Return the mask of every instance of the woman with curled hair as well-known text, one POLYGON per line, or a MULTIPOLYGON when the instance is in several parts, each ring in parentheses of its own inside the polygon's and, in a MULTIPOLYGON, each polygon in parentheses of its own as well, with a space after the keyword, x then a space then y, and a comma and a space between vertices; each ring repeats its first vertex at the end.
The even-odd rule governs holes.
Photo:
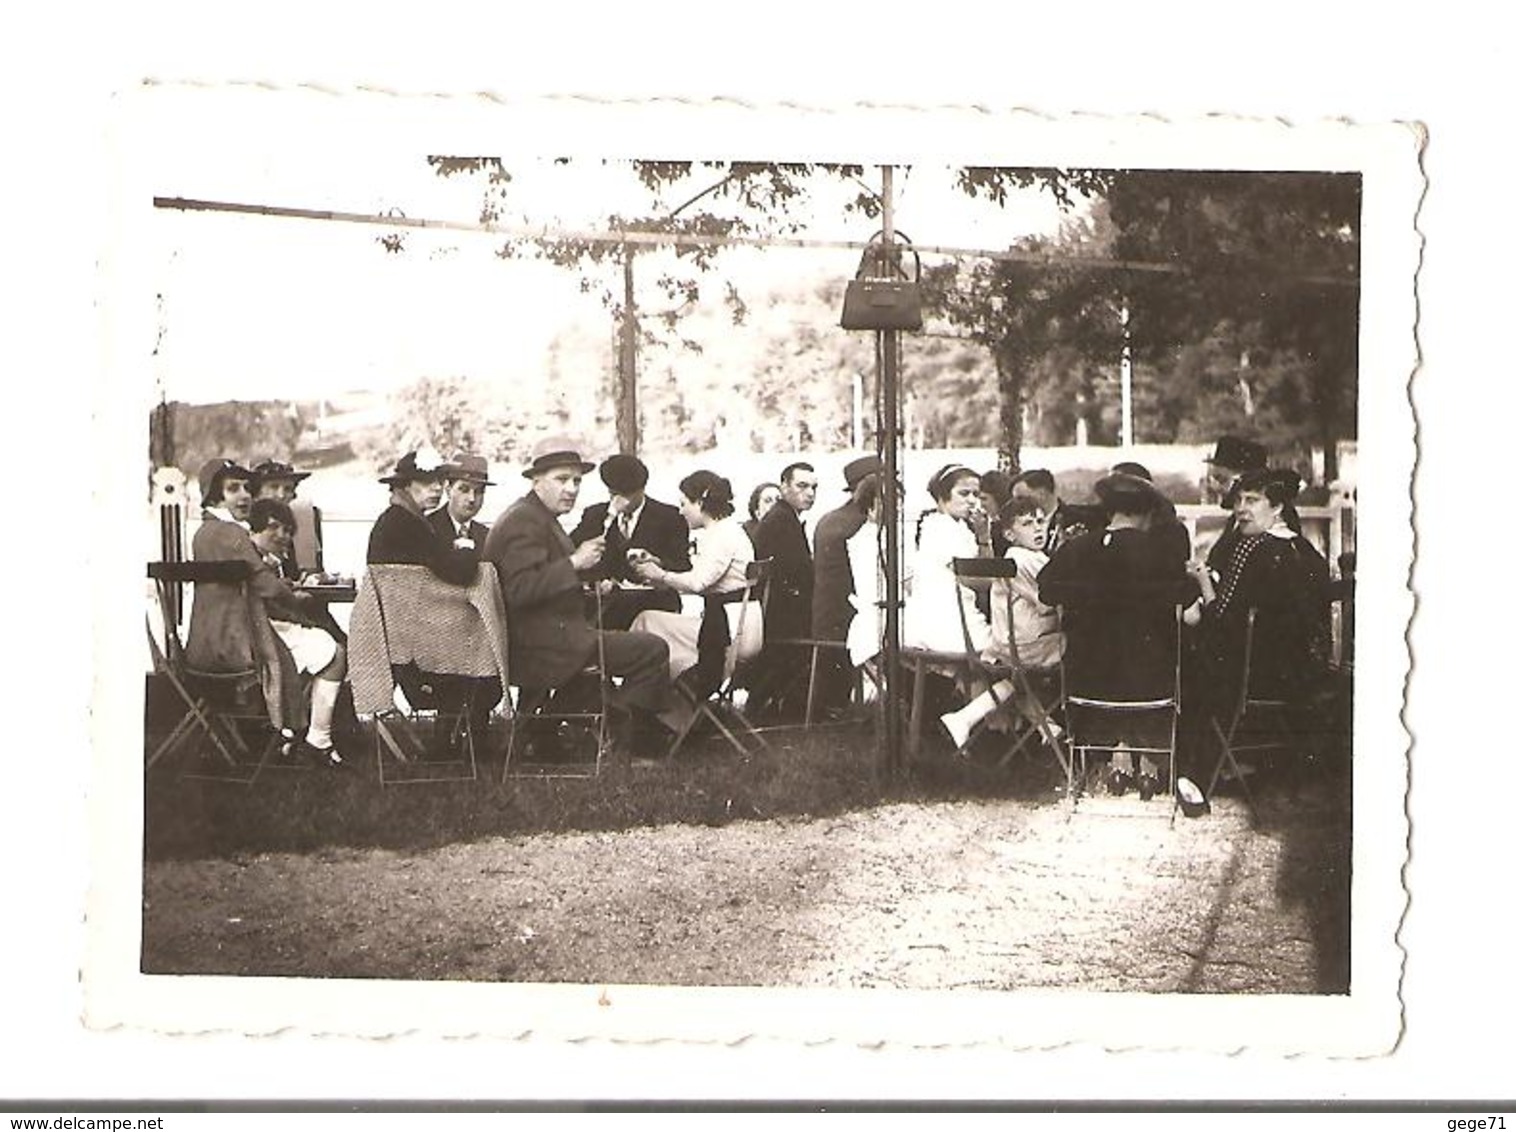
POLYGON ((1299 475, 1290 469, 1263 469, 1245 473, 1233 487, 1233 509, 1237 537, 1223 560, 1211 567, 1195 561, 1188 566, 1201 591, 1200 601, 1187 612, 1186 621, 1200 624, 1200 648, 1210 704, 1217 713, 1230 712, 1241 691, 1249 610, 1256 610, 1248 693, 1253 697, 1300 703, 1307 700, 1325 673, 1330 653, 1329 571, 1322 555, 1290 524, 1292 504, 1302 484, 1299 475))
MULTIPOLYGON (((733 489, 728 480, 709 470, 698 470, 680 481, 680 510, 692 531, 691 569, 681 572, 668 571, 654 558, 629 559, 629 567, 640 581, 684 595, 684 609, 677 613, 658 610, 643 611, 633 622, 631 630, 651 632, 669 642, 670 674, 701 700, 719 686, 726 651, 738 630, 741 595, 747 584, 747 568, 754 558, 752 542, 734 517, 733 489)), ((739 660, 756 655, 763 645, 762 613, 756 600, 749 602, 738 646, 739 660)))
POLYGON ((991 626, 977 604, 974 591, 963 585, 953 573, 952 559, 979 557, 982 551, 972 523, 976 514, 982 515, 979 498, 980 476, 963 465, 949 464, 937 472, 926 485, 935 507, 920 516, 915 535, 914 577, 903 620, 902 645, 944 652, 963 652, 965 645, 963 625, 966 619, 971 645, 976 652, 983 651, 991 640, 991 626))

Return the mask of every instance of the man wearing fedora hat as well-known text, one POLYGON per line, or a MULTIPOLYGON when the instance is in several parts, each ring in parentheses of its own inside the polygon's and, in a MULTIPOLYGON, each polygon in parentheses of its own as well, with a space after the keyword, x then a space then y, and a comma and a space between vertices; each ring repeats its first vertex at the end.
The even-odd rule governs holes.
POLYGON ((644 587, 629 569, 627 552, 636 548, 651 556, 651 560, 669 572, 680 573, 690 570, 688 523, 677 508, 647 496, 648 469, 637 457, 625 454, 612 455, 600 465, 599 475, 611 494, 608 502, 589 505, 569 537, 576 547, 603 535, 606 552, 591 577, 601 584, 600 625, 606 629, 627 630, 637 615, 646 610, 680 611, 679 595, 672 590, 644 587))
POLYGON ((471 553, 476 559, 482 551, 489 529, 475 518, 482 506, 486 488, 494 485, 488 478, 488 463, 483 456, 459 453, 445 468, 444 504, 428 514, 427 518, 442 539, 452 544, 455 549, 471 553))
POLYGON ((523 473, 531 488, 497 517, 485 542, 483 558, 496 565, 507 611, 510 667, 520 680, 523 703, 542 704, 554 692, 573 682, 603 652, 606 677, 621 678, 618 706, 630 712, 630 732, 619 737, 641 755, 658 754, 667 749, 667 733, 657 716, 672 709, 667 642, 649 633, 596 629, 586 616, 583 592, 585 576, 601 564, 608 537, 600 533, 575 547, 559 520, 575 508, 582 479, 596 465, 583 459, 574 441, 554 436, 539 444, 523 473))
POLYGON ((850 687, 850 668, 845 648, 849 625, 855 614, 850 598, 856 591, 846 543, 863 527, 880 489, 881 461, 872 453, 851 461, 842 469, 848 500, 816 521, 814 536, 811 636, 816 640, 837 643, 838 649, 822 649, 817 657, 815 703, 823 711, 834 711, 846 705, 850 687))

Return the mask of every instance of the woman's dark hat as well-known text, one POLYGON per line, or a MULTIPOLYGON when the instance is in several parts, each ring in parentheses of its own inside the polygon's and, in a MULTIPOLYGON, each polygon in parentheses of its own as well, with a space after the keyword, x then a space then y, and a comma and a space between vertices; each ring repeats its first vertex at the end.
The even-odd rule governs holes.
POLYGON ((1265 468, 1267 463, 1267 451, 1263 446, 1255 442, 1231 436, 1222 436, 1217 441, 1213 453, 1205 459, 1206 463, 1217 465, 1239 472, 1265 468))
POLYGON ((558 436, 545 439, 534 448, 531 463, 522 472, 523 476, 530 479, 556 468, 565 467, 576 467, 582 476, 596 468, 595 463, 583 459, 575 442, 568 438, 558 436))
POLYGON ((219 486, 222 480, 228 477, 248 480, 250 484, 255 474, 233 460, 225 458, 213 458, 202 465, 198 475, 198 481, 202 500, 209 498, 219 486))
POLYGON ((454 456, 445 469, 447 479, 454 481, 464 481, 483 486, 494 486, 493 481, 488 480, 488 461, 480 455, 460 453, 454 456))
POLYGON ((1133 461, 1126 461, 1115 464, 1110 471, 1114 473, 1121 473, 1137 477, 1150 483, 1154 482, 1152 474, 1146 466, 1133 461))
POLYGON ((395 464, 393 471, 388 475, 379 478, 379 482, 392 486, 401 486, 419 479, 443 479, 447 466, 438 453, 427 447, 405 453, 395 464))
POLYGON ((1163 498, 1149 482, 1135 475, 1118 472, 1103 477, 1094 484, 1094 491, 1102 507, 1109 511, 1131 514, 1142 514, 1151 512, 1159 506, 1163 498))
POLYGON ((1229 493, 1229 497, 1235 505, 1235 496, 1242 491, 1260 491, 1271 485, 1279 488, 1286 502, 1291 501, 1298 495, 1303 483, 1302 477, 1291 468, 1264 468, 1249 471, 1240 476, 1229 493))
POLYGON ((883 470, 883 464, 877 455, 870 454, 852 460, 844 466, 843 473, 847 492, 854 492, 867 476, 881 474, 883 470))
POLYGON ((297 471, 294 467, 286 463, 270 459, 257 464, 252 470, 252 474, 259 483, 282 481, 299 482, 310 476, 310 472, 297 471))
POLYGON ((630 495, 645 489, 650 474, 647 468, 637 457, 626 454, 617 454, 606 459, 600 466, 600 477, 606 486, 612 493, 620 495, 630 495))

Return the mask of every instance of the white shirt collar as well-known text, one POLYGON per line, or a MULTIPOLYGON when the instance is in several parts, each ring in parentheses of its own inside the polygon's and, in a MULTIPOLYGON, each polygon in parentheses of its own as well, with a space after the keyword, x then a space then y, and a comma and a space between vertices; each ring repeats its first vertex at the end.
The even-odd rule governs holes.
POLYGON ((206 506, 204 509, 206 513, 219 520, 240 526, 246 530, 250 530, 248 523, 235 519, 227 508, 223 506, 206 506))
POLYGON ((618 521, 622 523, 628 531, 634 530, 642 512, 646 506, 647 500, 645 496, 635 509, 625 513, 618 521))

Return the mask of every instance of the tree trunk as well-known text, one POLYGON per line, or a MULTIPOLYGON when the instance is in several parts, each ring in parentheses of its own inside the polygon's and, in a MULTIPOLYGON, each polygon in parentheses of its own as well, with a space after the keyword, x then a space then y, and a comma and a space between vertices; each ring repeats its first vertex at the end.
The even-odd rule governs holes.
POLYGON ((621 453, 635 455, 638 448, 637 404, 637 370, 638 326, 634 289, 633 246, 623 244, 623 295, 621 329, 618 357, 618 377, 616 403, 616 426, 618 449, 621 453))
POLYGON ((994 351, 1000 401, 999 408, 1001 431, 998 462, 1001 469, 1014 472, 1020 469, 1020 455, 1024 437, 1023 428, 1023 408, 1025 395, 1023 369, 1011 352, 1002 345, 994 351))

